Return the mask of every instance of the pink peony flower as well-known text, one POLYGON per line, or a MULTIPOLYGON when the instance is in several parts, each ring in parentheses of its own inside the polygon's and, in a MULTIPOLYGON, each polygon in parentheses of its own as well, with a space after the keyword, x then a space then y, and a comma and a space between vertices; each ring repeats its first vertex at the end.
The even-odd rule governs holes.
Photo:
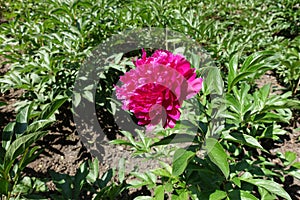
POLYGON ((168 127, 173 128, 180 117, 180 113, 179 109, 183 101, 193 96, 201 90, 203 81, 202 78, 196 78, 195 69, 191 68, 190 64, 182 55, 175 55, 166 50, 156 50, 153 55, 149 57, 146 56, 146 52, 143 50, 142 59, 137 59, 134 63, 136 68, 131 70, 120 77, 120 81, 123 83, 121 87, 116 86, 116 94, 118 99, 122 100, 123 105, 122 108, 133 112, 137 119, 139 125, 156 125, 161 121, 164 128, 168 127))

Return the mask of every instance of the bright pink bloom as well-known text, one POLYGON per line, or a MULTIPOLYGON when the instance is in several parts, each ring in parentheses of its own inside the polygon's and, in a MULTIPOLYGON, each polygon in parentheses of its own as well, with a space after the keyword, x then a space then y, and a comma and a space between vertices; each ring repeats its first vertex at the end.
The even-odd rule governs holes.
POLYGON ((136 68, 131 70, 120 77, 120 81, 124 84, 120 87, 116 86, 116 92, 117 98, 122 100, 123 104, 123 109, 133 112, 138 120, 138 125, 154 125, 162 121, 164 128, 168 127, 173 128, 180 117, 180 113, 179 109, 183 101, 193 96, 200 91, 203 79, 196 77, 195 69, 192 69, 189 62, 182 55, 175 55, 168 51, 164 50, 158 50, 150 57, 146 57, 146 52, 143 50, 142 58, 134 62, 136 68))

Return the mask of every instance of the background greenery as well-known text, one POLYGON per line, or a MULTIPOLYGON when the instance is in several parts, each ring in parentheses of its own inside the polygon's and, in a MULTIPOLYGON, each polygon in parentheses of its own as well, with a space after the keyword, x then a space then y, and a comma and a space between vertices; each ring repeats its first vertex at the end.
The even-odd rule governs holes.
MULTIPOLYGON (((37 195, 48 190, 43 181, 33 177, 28 177, 21 172, 27 164, 36 158, 41 151, 40 147, 33 144, 47 133, 47 127, 56 120, 55 115, 61 112, 61 106, 70 107, 73 84, 80 66, 93 48, 111 36, 124 30, 139 27, 157 27, 166 28, 183 33, 195 40, 207 50, 220 70, 222 77, 225 81, 227 113, 225 117, 226 125, 218 141, 212 141, 213 150, 204 158, 196 157, 196 149, 191 149, 184 153, 180 149, 175 152, 172 166, 164 165, 160 168, 145 174, 133 173, 129 176, 137 178, 135 182, 127 182, 121 172, 118 176, 118 181, 110 182, 107 177, 113 177, 114 172, 108 171, 105 177, 99 177, 97 160, 87 162, 80 167, 74 177, 64 174, 52 174, 58 193, 62 194, 62 199, 73 199, 80 198, 80 191, 91 191, 96 199, 116 198, 124 189, 146 187, 153 192, 152 197, 139 197, 135 199, 184 199, 275 199, 279 197, 286 199, 292 199, 278 184, 283 183, 287 174, 300 178, 299 170, 300 164, 296 161, 296 154, 292 152, 276 155, 282 162, 279 166, 272 162, 264 145, 269 141, 280 141, 287 134, 284 128, 295 122, 299 114, 300 46, 300 3, 296 0, 265 0, 251 1, 234 0, 198 1, 191 0, 183 1, 162 0, 158 1, 121 1, 57 0, 13 1, 0 1, 1 20, 0 31, 0 52, 2 65, 9 64, 9 71, 0 77, 1 94, 6 95, 11 88, 22 89, 22 96, 15 105, 17 114, 15 122, 8 123, 2 132, 0 154, 0 193, 7 198, 27 198, 31 195, 37 195), (267 71, 272 71, 284 89, 281 95, 270 94, 270 84, 257 89, 254 83, 267 71)), ((210 104, 208 96, 204 91, 198 98, 202 106, 204 115, 199 118, 203 123, 199 125, 199 134, 206 135, 209 126, 210 104)), ((133 151, 150 151, 155 144, 143 143, 137 145, 135 141, 125 143, 134 147, 133 151)), ((195 143, 200 146, 204 142, 200 139, 195 143)), ((131 134, 125 134, 129 140, 131 134)), ((176 133, 171 132, 166 137, 176 133)))

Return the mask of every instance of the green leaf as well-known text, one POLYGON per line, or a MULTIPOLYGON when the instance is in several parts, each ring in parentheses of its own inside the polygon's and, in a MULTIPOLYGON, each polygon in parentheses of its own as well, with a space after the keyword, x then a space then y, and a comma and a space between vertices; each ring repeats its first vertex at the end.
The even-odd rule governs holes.
POLYGON ((273 200, 278 199, 275 197, 277 196, 271 193, 267 190, 261 187, 258 187, 258 190, 261 197, 261 200, 273 200))
POLYGON ((228 69, 229 67, 228 71, 229 69, 228 76, 228 85, 231 85, 234 78, 236 77, 238 65, 238 54, 236 54, 230 59, 228 69))
POLYGON ((173 160, 172 173, 173 176, 178 176, 182 174, 187 166, 189 161, 195 156, 195 153, 190 151, 188 151, 184 149, 178 149, 177 151, 176 149, 173 160))
POLYGON ((207 89, 206 93, 213 94, 215 94, 222 95, 224 91, 224 82, 223 80, 219 69, 215 67, 209 67, 207 68, 203 68, 202 72, 203 70, 205 75, 207 72, 207 76, 204 78, 204 82, 203 84, 207 86, 203 88, 207 88, 207 89))
POLYGON ((85 90, 87 91, 84 91, 83 96, 87 101, 88 99, 88 101, 93 103, 94 101, 94 96, 91 91, 85 90))
POLYGON ((180 194, 178 195, 172 194, 172 198, 170 199, 175 200, 189 200, 189 195, 187 191, 181 191, 183 192, 178 191, 176 192, 180 194))
POLYGON ((14 122, 10 122, 10 123, 6 125, 3 131, 2 136, 2 147, 6 150, 7 150, 11 143, 12 138, 14 133, 14 128, 16 123, 14 122))
POLYGON ((285 167, 286 166, 291 164, 296 160, 297 156, 297 154, 293 152, 289 151, 285 152, 285 158, 287 161, 288 162, 284 162, 285 167))
POLYGON ((79 106, 77 105, 79 105, 81 101, 81 97, 80 93, 74 92, 72 101, 74 106, 77 107, 79 106))
MULTIPOLYGON (((129 144, 128 145, 136 147, 136 142, 133 137, 131 133, 126 131, 122 131, 122 134, 129 140, 129 144)), ((120 140, 115 140, 118 141, 122 141, 120 140)))
POLYGON ((134 145, 132 143, 125 140, 120 139, 116 139, 108 142, 111 144, 118 145, 125 145, 134 147, 134 145))
POLYGON ((248 191, 242 190, 234 190, 229 193, 229 198, 233 200, 239 199, 240 200, 258 200, 257 198, 248 191))
POLYGON ((62 174, 52 171, 50 171, 50 174, 55 185, 58 191, 60 191, 62 196, 65 197, 62 199, 74 199, 73 197, 72 182, 72 178, 67 174, 62 174))
POLYGON ((229 174, 229 164, 227 160, 228 157, 223 147, 222 146, 216 139, 212 138, 207 138, 206 141, 205 149, 207 150, 208 156, 213 163, 220 169, 226 178, 228 178, 229 174))
POLYGON ((128 184, 130 185, 130 187, 139 188, 147 184, 146 182, 138 180, 132 180, 131 182, 130 180, 128 184))
POLYGON ((133 199, 135 200, 152 200, 154 199, 150 196, 139 196, 135 198, 133 199))
POLYGON ((232 179, 232 182, 240 188, 241 186, 241 182, 239 178, 235 177, 232 179))
POLYGON ((300 102, 298 101, 293 100, 289 99, 278 99, 277 97, 276 102, 276 104, 271 102, 271 104, 269 105, 265 105, 265 107, 260 111, 262 112, 266 112, 270 110, 283 109, 287 108, 300 109, 300 102))
POLYGON ((4 157, 6 152, 4 148, 1 146, 0 147, 0 163, 1 165, 4 161, 4 157))
POLYGON ((130 182, 129 184, 137 188, 142 186, 145 185, 150 189, 156 186, 156 184, 157 178, 155 174, 151 172, 142 173, 138 172, 131 172, 131 175, 135 176, 137 178, 141 180, 137 180, 135 179, 131 181, 130 182))
POLYGON ((93 162, 90 160, 88 160, 89 166, 89 172, 87 176, 88 177, 86 177, 89 182, 90 183, 92 184, 98 179, 99 175, 99 161, 96 157, 93 162))
POLYGON ((43 132, 37 132, 25 135, 18 138, 9 146, 5 155, 4 160, 5 171, 7 172, 9 171, 12 164, 18 156, 24 153, 27 148, 38 140, 42 137, 48 133, 45 131, 43 132))
POLYGON ((29 133, 40 131, 46 128, 52 124, 55 121, 51 119, 47 119, 45 120, 41 120, 35 121, 30 124, 29 125, 27 128, 26 132, 29 133))
POLYGON ((14 192, 19 193, 30 193, 30 190, 33 188, 32 181, 30 178, 31 177, 25 176, 15 188, 14 186, 14 192))
POLYGON ((153 171, 154 174, 158 176, 170 177, 169 178, 172 176, 172 167, 166 163, 160 161, 160 165, 164 168, 158 168, 154 170, 153 171))
POLYGON ((228 92, 230 92, 235 85, 240 81, 244 79, 248 76, 256 72, 241 72, 243 73, 239 73, 239 75, 234 78, 231 83, 232 84, 228 84, 228 92))
POLYGON ((2 194, 7 195, 9 190, 9 186, 10 184, 8 180, 1 178, 0 179, 0 196, 2 194))
POLYGON ((263 59, 267 57, 269 57, 275 54, 274 53, 273 51, 260 51, 262 52, 258 52, 251 54, 253 55, 248 56, 247 58, 242 65, 241 69, 239 70, 242 72, 248 71, 250 67, 258 63, 263 59))
POLYGON ((159 200, 164 199, 164 186, 162 185, 160 185, 156 187, 154 191, 154 198, 155 200, 159 200))
POLYGON ((119 64, 119 63, 121 60, 123 56, 123 53, 119 53, 113 56, 115 57, 114 62, 115 64, 119 64))
POLYGON ((300 170, 297 169, 297 170, 290 171, 288 174, 298 179, 299 181, 300 179, 300 170))
POLYGON ((20 110, 17 115, 16 117, 16 121, 19 123, 28 123, 28 121, 29 119, 32 106, 32 104, 30 104, 26 106, 21 109, 20 110))
POLYGON ((152 144, 151 147, 155 146, 171 144, 179 143, 190 142, 194 141, 195 137, 194 135, 184 134, 172 134, 168 136, 163 138, 159 141, 152 144))
POLYGON ((258 121, 262 123, 264 122, 265 123, 273 123, 275 121, 284 122, 289 123, 289 119, 288 119, 281 115, 283 114, 272 113, 271 112, 267 113, 264 113, 255 115, 254 120, 254 121, 258 121))
POLYGON ((258 148, 265 151, 263 147, 262 147, 258 141, 258 140, 251 136, 246 134, 243 134, 239 132, 232 132, 230 133, 223 133, 224 139, 236 142, 240 144, 243 144, 251 147, 258 148))
POLYGON ((86 162, 84 162, 77 170, 75 176, 74 185, 73 194, 73 198, 78 199, 79 199, 79 197, 81 190, 83 186, 86 181, 86 177, 88 174, 88 170, 86 162))
POLYGON ((265 104, 267 101, 270 91, 271 84, 269 83, 270 84, 266 84, 261 88, 259 90, 259 100, 263 102, 265 104))
POLYGON ((121 183, 124 181, 125 177, 125 159, 123 158, 122 157, 119 161, 119 166, 118 170, 119 180, 121 183))
POLYGON ((247 191, 241 190, 240 192, 241 200, 258 200, 258 198, 257 198, 249 192, 247 191))
POLYGON ((38 146, 33 146, 29 151, 27 154, 27 155, 22 165, 19 166, 19 170, 21 171, 30 163, 37 158, 44 149, 42 149, 38 146), (37 151, 38 150, 40 151, 37 151))
POLYGON ((300 169, 300 162, 295 162, 295 164, 294 162, 292 166, 298 169, 300 169))
POLYGON ((221 200, 227 197, 227 193, 225 191, 217 190, 216 191, 211 194, 210 193, 209 200, 221 200))
POLYGON ((100 188, 101 189, 107 186, 108 184, 112 179, 114 175, 114 171, 111 169, 107 170, 102 176, 101 179, 97 181, 97 184, 100 188))
POLYGON ((288 200, 292 200, 288 193, 277 183, 273 181, 260 179, 251 179, 241 178, 241 180, 252 184, 258 187, 261 187, 276 195, 288 200))
POLYGON ((63 104, 68 98, 69 97, 64 97, 66 98, 56 99, 50 103, 50 104, 46 106, 42 112, 41 111, 40 119, 49 119, 63 104))

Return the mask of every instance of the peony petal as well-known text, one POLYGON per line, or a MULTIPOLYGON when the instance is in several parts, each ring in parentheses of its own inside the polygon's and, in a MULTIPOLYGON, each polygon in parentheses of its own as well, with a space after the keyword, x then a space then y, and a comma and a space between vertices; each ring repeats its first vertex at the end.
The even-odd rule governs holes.
POLYGON ((123 104, 122 108, 133 112, 138 120, 138 124, 151 126, 160 122, 161 121, 165 129, 167 127, 173 128, 180 117, 180 106, 184 100, 190 98, 201 90, 203 80, 200 78, 196 78, 195 69, 192 69, 190 63, 181 55, 175 55, 166 50, 156 50, 151 57, 147 57, 146 52, 143 48, 142 51, 142 57, 134 62, 136 68, 129 71, 119 78, 123 85, 121 86, 115 86, 117 98, 121 100, 123 104), (164 108, 159 108, 159 106, 164 108))

